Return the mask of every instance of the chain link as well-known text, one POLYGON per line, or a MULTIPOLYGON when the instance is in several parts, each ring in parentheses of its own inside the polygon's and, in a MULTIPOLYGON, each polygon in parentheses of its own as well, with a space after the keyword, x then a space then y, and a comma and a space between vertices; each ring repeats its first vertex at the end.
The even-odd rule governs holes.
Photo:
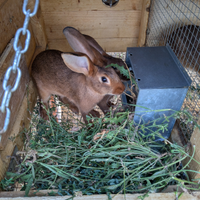
MULTIPOLYGON (((32 13, 30 13, 30 17, 33 17, 37 12, 37 11, 39 4, 39 0, 35 0, 35 5, 34 9, 32 13)), ((27 13, 26 6, 27 8, 28 0, 24 0, 23 8, 23 12, 25 16, 27 13)))
MULTIPOLYGON (((3 85, 3 89, 6 90, 7 88, 7 83, 10 77, 10 75, 13 70, 12 66, 10 66, 6 72, 5 77, 4 75, 3 85)), ((15 84, 11 90, 11 92, 14 92, 17 88, 18 87, 21 76, 21 72, 20 68, 17 68, 17 78, 16 76, 15 84)))
POLYGON ((5 112, 6 105, 8 101, 9 97, 9 96, 11 93, 11 86, 8 86, 5 90, 4 95, 2 101, 1 112, 5 113, 3 112, 5 112))
POLYGON ((21 48, 18 48, 20 49, 16 51, 15 58, 14 59, 12 69, 13 67, 13 69, 14 74, 16 70, 19 65, 19 64, 21 57, 21 50, 20 52, 21 48))
POLYGON ((27 36, 25 42, 25 46, 23 50, 20 50, 21 46, 17 46, 18 44, 19 39, 21 32, 22 34, 24 30, 25 29, 21 28, 17 30, 14 41, 13 46, 13 47, 16 52, 19 51, 20 54, 24 54, 28 49, 30 41, 30 39, 31 35, 29 30, 27 29, 25 33, 27 34, 27 36))
POLYGON ((28 4, 28 0, 24 0, 23 7, 23 13, 25 14, 25 18, 24 22, 23 27, 18 29, 15 35, 13 46, 13 47, 15 51, 15 55, 13 63, 7 70, 4 77, 3 84, 4 93, 3 98, 1 103, 0 112, 5 113, 6 111, 6 118, 5 116, 4 126, 2 130, 0 130, 0 142, 1 140, 1 134, 2 134, 7 131, 8 126, 10 121, 10 115, 11 113, 9 107, 10 100, 13 92, 18 88, 21 77, 21 71, 19 67, 21 56, 23 54, 27 51, 30 43, 31 35, 29 29, 28 31, 28 26, 30 18, 34 16, 37 12, 37 11, 39 4, 39 0, 35 0, 35 4, 32 14, 30 10, 26 10, 26 8, 28 4), (21 34, 26 35, 26 37, 24 49, 23 50, 21 46, 18 46, 19 39, 21 34), (7 86, 8 81, 10 78, 11 72, 15 74, 16 72, 16 75, 15 82, 13 87, 10 85, 7 86))

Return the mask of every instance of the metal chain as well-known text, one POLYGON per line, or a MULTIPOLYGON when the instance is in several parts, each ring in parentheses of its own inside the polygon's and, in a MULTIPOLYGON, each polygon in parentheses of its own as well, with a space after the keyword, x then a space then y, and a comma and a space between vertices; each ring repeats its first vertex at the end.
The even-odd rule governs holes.
POLYGON ((20 81, 21 75, 21 71, 19 67, 21 56, 23 54, 27 51, 30 43, 31 36, 30 32, 27 28, 29 23, 30 17, 33 17, 37 12, 37 11, 39 4, 39 0, 35 0, 35 4, 34 9, 32 13, 31 14, 30 9, 26 10, 27 4, 28 4, 28 0, 24 0, 23 7, 23 12, 25 16, 23 27, 18 29, 15 35, 13 46, 13 47, 15 51, 15 55, 13 63, 7 70, 4 77, 3 83, 4 95, 1 103, 0 112, 5 113, 6 111, 6 118, 5 116, 4 126, 2 130, 0 130, 0 142, 1 140, 1 136, 5 131, 6 133, 9 124, 10 118, 10 113, 9 104, 12 94, 18 87, 20 81), (7 85, 7 83, 10 77, 11 72, 15 74, 16 74, 16 76, 15 83, 13 87, 11 85, 7 85), (21 34, 26 36, 25 45, 23 50, 21 46, 18 46, 18 42, 21 34))

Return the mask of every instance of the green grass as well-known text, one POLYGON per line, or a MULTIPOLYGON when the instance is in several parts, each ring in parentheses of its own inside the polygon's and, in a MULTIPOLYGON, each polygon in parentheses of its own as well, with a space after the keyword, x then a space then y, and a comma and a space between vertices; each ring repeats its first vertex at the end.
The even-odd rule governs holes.
MULTIPOLYGON (((38 116, 37 112, 38 108, 35 108, 29 130, 24 130, 27 136, 25 147, 25 151, 18 156, 24 156, 20 164, 16 166, 16 172, 7 172, 6 178, 0 182, 1 187, 5 190, 16 181, 23 184, 22 190, 26 191, 27 196, 30 189, 40 190, 45 189, 58 189, 58 194, 63 195, 73 195, 80 190, 82 194, 90 195, 94 194, 143 193, 156 192, 160 192, 169 185, 177 185, 187 190, 191 189, 188 185, 192 185, 198 188, 200 184, 190 181, 187 175, 188 169, 185 167, 181 167, 181 162, 187 157, 191 158, 188 163, 194 158, 190 156, 185 147, 181 147, 166 140, 159 143, 154 142, 155 136, 159 137, 161 132, 166 129, 167 117, 166 122, 161 125, 152 125, 157 127, 157 131, 147 138, 142 134, 143 124, 134 124, 133 119, 133 113, 127 111, 119 112, 114 115, 112 111, 108 115, 103 118, 89 118, 95 122, 86 125, 79 121, 77 123, 81 128, 77 131, 71 131, 73 126, 72 122, 63 121, 57 124, 56 119, 50 116, 50 121, 45 121, 38 116), (94 140, 94 136, 103 132, 106 134, 100 134, 99 139, 94 140)), ((184 114, 189 116, 188 122, 191 122, 192 118, 187 112, 176 112, 173 117, 178 118, 184 114)))
MULTIPOLYGON (((79 193, 86 195, 97 194, 107 194, 109 199, 118 194, 137 193, 141 193, 140 199, 144 199, 150 192, 160 192, 169 185, 175 185, 182 188, 186 191, 199 189, 199 183, 189 181, 188 172, 193 170, 188 169, 189 164, 194 158, 188 152, 188 145, 184 147, 174 144, 162 137, 162 133, 167 130, 169 119, 171 117, 177 119, 185 118, 184 125, 192 123, 199 127, 191 115, 187 111, 176 112, 172 115, 167 117, 164 114, 166 110, 160 110, 159 113, 163 112, 163 117, 146 124, 135 124, 133 120, 134 112, 128 111, 110 110, 110 113, 102 118, 93 118, 88 115, 88 119, 94 122, 86 125, 77 119, 73 120, 73 115, 68 114, 68 120, 63 120, 59 124, 48 110, 50 121, 45 121, 39 117, 38 110, 38 106, 36 106, 33 113, 29 129, 23 131, 27 138, 25 143, 23 152, 18 152, 17 157, 18 162, 14 172, 7 172, 5 179, 0 182, 0 187, 4 190, 11 190, 15 181, 23 185, 22 190, 25 190, 25 194, 28 195, 30 189, 39 190, 50 189, 57 189, 59 195, 75 195, 79 193), (146 137, 145 131, 153 129, 157 131, 152 132, 146 137), (182 162, 185 158, 189 158, 186 165, 182 167, 182 162), (163 142, 155 142, 156 137, 162 138, 163 142), (162 124, 156 123, 162 118, 162 124)), ((123 70, 123 74, 129 76, 131 72, 127 73, 123 70)), ((152 111, 146 109, 147 113, 152 111)))

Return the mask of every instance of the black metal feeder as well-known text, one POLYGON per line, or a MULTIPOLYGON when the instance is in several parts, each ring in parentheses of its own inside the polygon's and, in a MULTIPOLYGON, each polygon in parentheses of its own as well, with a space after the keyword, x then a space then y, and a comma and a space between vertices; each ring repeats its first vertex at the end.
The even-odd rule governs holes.
MULTIPOLYGON (((138 90, 138 94, 136 103, 134 121, 141 124, 147 124, 151 125, 157 118, 156 124, 161 124, 165 120, 164 116, 169 116, 168 129, 161 133, 163 137, 167 139, 170 135, 172 130, 175 123, 175 119, 173 117, 169 117, 175 112, 180 110, 191 82, 191 80, 183 67, 169 46, 163 46, 159 47, 139 47, 127 48, 126 59, 127 66, 132 69, 137 83, 138 90), (162 110, 167 109, 163 111, 156 111, 158 110, 162 110)), ((146 135, 150 134, 152 131, 156 131, 154 127, 144 131, 146 135)), ((127 96, 122 97, 124 103, 127 103, 127 96)), ((163 140, 158 138, 155 140, 163 140)))

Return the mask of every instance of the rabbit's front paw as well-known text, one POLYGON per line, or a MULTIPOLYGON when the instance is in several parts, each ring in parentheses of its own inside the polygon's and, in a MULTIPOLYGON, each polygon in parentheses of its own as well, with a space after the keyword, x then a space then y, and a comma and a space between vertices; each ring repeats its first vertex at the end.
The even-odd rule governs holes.
POLYGON ((45 109, 41 107, 40 110, 40 116, 45 120, 49 120, 49 118, 45 109))
POLYGON ((99 118, 100 117, 100 113, 97 111, 93 109, 94 110, 91 110, 88 114, 88 115, 92 115, 94 117, 98 117, 99 118))

